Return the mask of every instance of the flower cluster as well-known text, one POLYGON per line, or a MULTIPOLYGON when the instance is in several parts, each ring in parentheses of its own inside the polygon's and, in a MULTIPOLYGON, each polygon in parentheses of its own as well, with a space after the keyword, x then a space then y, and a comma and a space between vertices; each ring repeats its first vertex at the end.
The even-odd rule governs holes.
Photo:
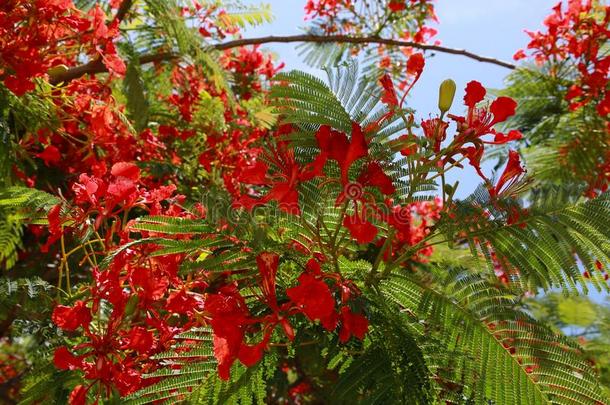
MULTIPOLYGON (((306 19, 312 19, 315 29, 311 31, 317 34, 319 30, 326 34, 342 35, 367 36, 415 42, 424 44, 430 43, 437 34, 437 30, 431 27, 430 23, 438 23, 432 0, 388 0, 372 3, 366 1, 310 0, 305 5, 306 19)), ((406 84, 404 74, 411 69, 405 69, 405 59, 414 54, 413 47, 390 47, 382 45, 368 47, 351 46, 350 51, 351 55, 357 55, 363 51, 370 57, 378 60, 379 69, 386 71, 391 70, 393 76, 401 78, 400 89, 404 88, 406 84)))
MULTIPOLYGON (((575 110, 593 102, 596 106, 598 113, 603 116, 610 114, 610 91, 607 90, 608 76, 610 72, 610 58, 605 53, 603 49, 610 38, 610 32, 607 27, 610 22, 610 7, 604 7, 592 1, 570 0, 565 11, 561 2, 553 8, 553 13, 544 20, 546 31, 528 32, 531 40, 527 47, 538 64, 549 63, 556 64, 566 60, 571 60, 578 71, 578 77, 568 91, 566 97, 571 109, 575 110)), ((525 51, 521 50, 515 54, 516 61, 528 57, 525 51)))
POLYGON ((94 59, 100 58, 111 73, 121 75, 125 74, 125 64, 118 54, 114 42, 119 33, 118 27, 119 21, 115 20, 108 22, 105 13, 98 4, 86 15, 76 8, 71 0, 60 1, 44 0, 33 2, 18 0, 13 0, 3 3, 0 9, 0 58, 3 66, 0 70, 0 74, 6 86, 18 96, 34 89, 35 85, 33 79, 51 73, 59 73, 78 62, 78 58, 85 54, 94 59), (82 47, 86 50, 70 51, 66 50, 82 47))
POLYGON ((436 17, 432 0, 391 0, 372 5, 364 1, 340 0, 308 0, 305 6, 305 19, 311 19, 315 21, 317 26, 326 33, 339 34, 364 34, 372 32, 380 27, 374 25, 377 20, 383 24, 382 28, 388 28, 399 38, 422 43, 427 41, 436 34, 435 30, 426 25, 428 19, 436 21, 436 17))
POLYGON ((246 366, 252 366, 261 359, 264 351, 268 346, 275 328, 279 326, 288 340, 293 340, 296 335, 288 316, 301 314, 311 321, 320 323, 325 330, 332 331, 340 324, 339 338, 340 342, 346 342, 353 336, 363 340, 368 328, 368 321, 363 315, 353 312, 349 304, 359 293, 357 288, 338 274, 324 272, 318 260, 313 258, 308 261, 305 270, 298 278, 298 284, 285 290, 287 300, 279 301, 276 290, 276 280, 280 256, 270 252, 261 252, 256 259, 258 270, 260 294, 259 299, 269 310, 267 314, 255 317, 250 312, 235 283, 220 287, 217 293, 207 295, 203 306, 205 313, 210 316, 210 323, 214 332, 214 353, 218 361, 218 372, 221 378, 228 380, 231 366, 236 359, 246 366), (257 330, 262 333, 262 338, 256 344, 246 343, 246 332, 257 330), (339 307, 337 308, 335 295, 339 297, 339 307))
MULTIPOLYGON (((569 82, 565 87, 565 98, 571 112, 583 109, 594 111, 606 127, 599 130, 602 134, 601 144, 606 145, 610 126, 608 119, 610 112, 610 91, 608 87, 610 76, 610 58, 605 50, 610 36, 610 6, 604 6, 598 1, 569 0, 565 7, 562 1, 554 7, 552 12, 544 21, 545 31, 527 32, 532 39, 526 48, 530 51, 520 50, 513 56, 517 61, 531 56, 540 65, 547 65, 552 75, 558 75, 568 67, 572 72, 568 78, 569 82)), ((579 175, 588 185, 586 195, 595 196, 598 191, 607 191, 610 178, 610 152, 603 148, 602 155, 595 159, 599 161, 596 166, 579 175)), ((561 146, 559 152, 561 165, 576 173, 579 171, 571 167, 569 155, 573 150, 585 147, 579 138, 561 146)))
MULTIPOLYGON (((521 137, 519 131, 499 132, 494 127, 515 113, 516 102, 504 96, 484 104, 486 92, 480 82, 469 82, 464 93, 465 116, 447 115, 456 85, 450 81, 441 92, 440 115, 421 121, 421 133, 415 133, 414 117, 402 104, 423 73, 425 62, 424 54, 408 51, 398 94, 388 74, 379 81, 384 112, 372 122, 349 119, 342 131, 327 124, 307 127, 266 112, 269 82, 282 66, 256 47, 224 51, 217 62, 234 79, 224 86, 203 67, 187 61, 158 62, 141 70, 154 85, 142 91, 152 107, 142 125, 132 125, 133 111, 123 101, 116 79, 127 70, 114 45, 121 38, 120 20, 106 15, 124 4, 118 1, 96 4, 83 14, 68 0, 40 0, 32 3, 14 0, 0 6, 0 77, 16 96, 35 89, 34 81, 53 77, 85 60, 102 62, 109 76, 83 77, 54 85, 43 95, 48 102, 53 123, 28 126, 15 140, 24 156, 13 168, 14 175, 27 185, 56 193, 61 202, 49 210, 47 234, 34 225, 28 231, 42 241, 35 251, 50 261, 59 294, 50 319, 61 331, 53 358, 56 367, 81 377, 81 382, 72 388, 68 403, 78 405, 128 395, 159 380, 148 376, 165 365, 154 356, 175 349, 179 334, 194 329, 209 331, 220 379, 229 380, 234 363, 253 366, 276 345, 290 346, 306 333, 353 345, 364 345, 369 328, 370 303, 362 293, 365 287, 378 286, 377 273, 396 266, 413 269, 430 260, 435 226, 452 208, 450 192, 424 202, 416 200, 417 184, 430 183, 467 160, 484 180, 494 202, 516 193, 524 173, 518 153, 510 151, 506 168, 495 184, 480 170, 487 145, 506 144, 521 137), (228 218, 277 205, 293 226, 307 230, 297 238, 282 226, 243 230, 228 218), (327 193, 334 214, 332 226, 321 211, 315 224, 308 222, 302 190, 310 185, 327 193), (139 218, 146 216, 171 221, 196 221, 206 231, 181 230, 164 234, 159 227, 144 228, 139 218), (229 207, 220 221, 207 217, 212 207, 198 202, 200 190, 219 188, 229 207), (405 133, 383 145, 376 139, 387 119, 403 119, 405 133), (371 277, 347 273, 339 262, 344 258, 368 261, 371 277), (293 142, 302 131, 308 132, 307 148, 293 142), (408 181, 398 175, 396 157, 405 164, 408 181), (236 264, 226 250, 247 259, 236 264), (205 264, 208 255, 216 259, 213 266, 205 264), (447 139, 452 124, 456 135, 447 139), (211 242, 203 249, 196 243, 211 242)), ((375 11, 363 1, 361 13, 351 1, 308 1, 307 11, 326 33, 365 34, 370 22, 351 25, 350 15, 362 20, 374 15, 390 24, 382 27, 390 36, 423 43, 435 34, 426 24, 435 17, 431 0, 391 0, 375 11)), ((221 8, 195 3, 179 10, 183 17, 197 22, 200 36, 214 40, 239 33, 221 8)), ((292 386, 288 394, 296 399, 312 387, 305 381, 292 386)), ((517 221, 522 212, 510 212, 508 222, 517 221)))

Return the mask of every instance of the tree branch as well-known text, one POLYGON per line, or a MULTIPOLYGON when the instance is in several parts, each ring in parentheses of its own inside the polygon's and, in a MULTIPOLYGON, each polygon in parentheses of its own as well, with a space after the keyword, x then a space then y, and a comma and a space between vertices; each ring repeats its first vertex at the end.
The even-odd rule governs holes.
POLYGON ((121 4, 114 18, 114 20, 116 20, 120 22, 124 19, 133 4, 133 0, 124 0, 121 4))
POLYGON ((481 56, 463 49, 457 49, 436 45, 421 44, 416 42, 381 38, 376 36, 358 37, 343 35, 336 35, 322 36, 305 34, 307 35, 281 36, 271 36, 256 38, 240 39, 215 45, 215 48, 221 50, 234 48, 239 46, 270 43, 287 43, 298 42, 321 43, 339 43, 362 44, 381 44, 390 46, 405 47, 409 47, 424 50, 435 51, 448 54, 459 55, 482 62, 494 64, 509 69, 516 69, 516 65, 490 57, 481 56))
MULTIPOLYGON (((508 62, 493 58, 479 55, 463 49, 458 49, 435 45, 421 44, 416 42, 382 38, 374 36, 360 37, 355 37, 343 35, 335 35, 323 36, 307 34, 303 35, 281 36, 268 36, 264 37, 239 39, 210 46, 217 50, 226 50, 248 45, 253 45, 273 43, 292 43, 296 42, 307 43, 344 43, 365 45, 370 44, 378 44, 390 46, 407 47, 423 50, 463 56, 480 62, 489 63, 509 69, 516 69, 516 65, 508 62)), ((101 60, 94 60, 86 64, 74 67, 50 77, 50 83, 55 84, 68 82, 83 75, 107 72, 106 68, 101 60)), ((176 59, 178 55, 168 52, 156 54, 148 54, 140 57, 140 64, 176 59)), ((129 0, 123 3, 130 3, 129 0)))

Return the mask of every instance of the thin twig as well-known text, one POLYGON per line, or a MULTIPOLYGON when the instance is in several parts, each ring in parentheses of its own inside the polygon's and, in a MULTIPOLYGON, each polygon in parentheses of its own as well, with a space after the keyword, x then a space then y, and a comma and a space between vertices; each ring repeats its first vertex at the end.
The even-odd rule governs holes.
MULTIPOLYGON (((370 44, 380 44, 389 46, 408 47, 423 50, 463 56, 480 62, 489 63, 509 69, 516 69, 516 65, 499 59, 479 55, 463 49, 457 49, 438 45, 422 44, 417 42, 383 38, 375 36, 365 36, 331 35, 325 36, 305 34, 303 35, 279 36, 269 36, 254 38, 247 38, 234 40, 212 45, 211 48, 218 50, 224 50, 236 48, 243 46, 273 43, 293 43, 297 42, 306 43, 344 43, 365 45, 370 44)), ((61 73, 52 76, 49 81, 53 84, 70 81, 86 74, 91 74, 107 72, 107 69, 101 60, 97 59, 88 63, 73 67, 61 73)), ((169 52, 154 54, 146 54, 139 58, 141 64, 176 59, 179 55, 169 52)))

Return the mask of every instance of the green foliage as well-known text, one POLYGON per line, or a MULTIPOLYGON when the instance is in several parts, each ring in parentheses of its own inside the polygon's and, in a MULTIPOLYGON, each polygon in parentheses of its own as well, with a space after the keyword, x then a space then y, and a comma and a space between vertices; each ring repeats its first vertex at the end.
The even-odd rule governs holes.
POLYGON ((178 343, 169 351, 156 355, 155 358, 164 360, 165 367, 144 376, 144 378, 160 378, 160 381, 145 388, 128 398, 126 403, 131 405, 153 403, 161 403, 172 404, 181 398, 190 404, 266 404, 266 387, 265 382, 277 367, 277 359, 273 354, 266 356, 264 360, 255 366, 250 368, 239 365, 233 367, 230 380, 225 382, 219 379, 216 371, 217 365, 213 355, 211 329, 198 328, 177 336, 178 343))
POLYGON ((123 91, 126 98, 126 106, 135 129, 139 132, 146 128, 148 124, 150 103, 147 97, 147 92, 146 85, 143 79, 141 67, 139 59, 135 53, 131 53, 125 76, 123 82, 123 91))
POLYGON ((555 403, 559 404, 602 403, 604 399, 594 373, 588 363, 581 357, 581 349, 568 339, 557 335, 525 313, 516 309, 518 297, 486 281, 484 277, 451 269, 438 269, 435 273, 438 282, 431 284, 429 279, 412 276, 396 276, 381 284, 383 295, 398 305, 406 322, 420 332, 420 338, 429 342, 422 346, 429 356, 430 366, 442 397, 459 401, 470 400, 476 403, 555 403))
POLYGON ((239 5, 228 11, 225 16, 225 21, 233 26, 237 26, 241 28, 246 28, 250 26, 256 26, 271 22, 273 21, 273 16, 270 4, 261 3, 260 5, 256 6, 251 5, 249 6, 243 6, 239 5))
POLYGON ((505 126, 509 128, 517 128, 524 134, 523 151, 527 162, 527 166, 533 173, 538 181, 568 184, 594 181, 599 165, 605 161, 605 151, 609 148, 606 133, 606 123, 599 115, 593 105, 586 106, 575 111, 570 111, 565 95, 575 75, 574 69, 560 64, 552 67, 542 67, 528 66, 514 71, 506 79, 507 86, 498 94, 514 98, 518 102, 519 107, 515 116, 506 121, 505 126))
POLYGON ((7 213, 3 211, 0 211, 0 263, 4 268, 9 269, 16 263, 18 256, 18 250, 22 248, 22 225, 20 221, 14 219, 7 213))
POLYGON ((551 327, 558 333, 562 333, 582 344, 586 350, 585 354, 599 375, 606 397, 610 396, 610 307, 607 302, 600 303, 583 296, 571 297, 567 299, 559 293, 551 293, 543 296, 530 299, 524 302, 524 307, 538 319, 551 327))
POLYGON ((16 263, 18 250, 22 248, 23 225, 29 223, 46 223, 46 214, 51 207, 57 204, 59 200, 55 197, 47 193, 35 189, 22 187, 9 187, 0 190, 0 265, 6 269, 11 268, 16 263))
MULTIPOLYGON (((446 218, 438 223, 438 229, 443 232, 451 243, 462 241, 467 244, 476 258, 482 253, 491 270, 497 262, 510 272, 512 281, 530 290, 560 288, 566 291, 575 291, 579 287, 586 291, 592 285, 599 290, 608 288, 601 273, 590 271, 590 279, 584 276, 581 265, 586 269, 593 269, 596 259, 605 264, 609 261, 610 247, 609 242, 610 195, 605 194, 594 200, 576 200, 573 196, 581 194, 570 187, 553 187, 532 189, 527 208, 519 208, 521 217, 515 224, 506 225, 507 218, 490 203, 486 188, 481 188, 467 200, 458 203, 455 218, 446 218), (483 214, 484 208, 492 212, 490 217, 483 214)), ((505 201, 504 204, 512 204, 517 208, 516 202, 505 201)))

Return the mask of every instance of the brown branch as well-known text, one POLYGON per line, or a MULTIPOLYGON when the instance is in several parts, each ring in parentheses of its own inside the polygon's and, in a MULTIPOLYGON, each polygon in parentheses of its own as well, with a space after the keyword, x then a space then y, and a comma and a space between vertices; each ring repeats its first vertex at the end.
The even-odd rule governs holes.
MULTIPOLYGON (((70 68, 54 75, 49 78, 49 82, 54 85, 61 83, 66 83, 87 74, 103 73, 108 71, 106 67, 101 59, 95 59, 85 64, 70 68)), ((176 54, 167 52, 162 52, 162 53, 142 55, 139 59, 140 64, 144 64, 175 59, 180 56, 176 54)))
POLYGON ((516 65, 490 57, 481 56, 463 49, 457 49, 436 45, 421 44, 416 42, 390 39, 382 38, 374 36, 362 37, 355 37, 344 35, 319 36, 306 34, 308 35, 280 36, 271 36, 256 38, 240 39, 215 45, 215 48, 221 50, 234 48, 239 46, 270 43, 286 43, 299 42, 322 43, 339 43, 362 44, 381 44, 390 46, 409 47, 424 50, 435 51, 448 54, 459 55, 482 62, 494 64, 509 69, 516 69, 516 65))
MULTIPOLYGON (((343 35, 336 35, 322 36, 305 34, 307 35, 279 36, 274 36, 240 39, 212 45, 215 50, 226 50, 248 45, 252 45, 272 43, 292 43, 296 42, 309 43, 334 43, 365 44, 378 44, 390 46, 407 47, 423 50, 463 56, 480 62, 489 63, 509 69, 516 69, 516 65, 497 59, 476 54, 463 49, 458 49, 435 45, 422 44, 414 42, 382 38, 373 36, 363 37, 355 37, 343 35)), ((85 64, 71 68, 50 78, 50 83, 55 84, 72 80, 86 74, 102 73, 107 71, 101 60, 95 60, 85 64)), ((176 54, 166 52, 164 53, 143 55, 139 58, 141 64, 173 59, 178 58, 176 54)))
POLYGON ((124 0, 121 4, 114 18, 114 20, 116 20, 120 22, 124 19, 133 4, 133 0, 124 0))
MULTIPOLYGON (((91 74, 107 72, 107 68, 105 66, 101 57, 97 57, 89 62, 88 63, 73 67, 65 71, 52 75, 49 79, 50 84, 57 84, 62 82, 66 83, 74 79, 82 76, 86 74, 91 74)), ((133 4, 133 0, 124 0, 119 7, 112 21, 117 21, 120 23, 125 18, 133 4)), ((144 58, 139 58, 142 64, 151 62, 143 61, 144 58)))

